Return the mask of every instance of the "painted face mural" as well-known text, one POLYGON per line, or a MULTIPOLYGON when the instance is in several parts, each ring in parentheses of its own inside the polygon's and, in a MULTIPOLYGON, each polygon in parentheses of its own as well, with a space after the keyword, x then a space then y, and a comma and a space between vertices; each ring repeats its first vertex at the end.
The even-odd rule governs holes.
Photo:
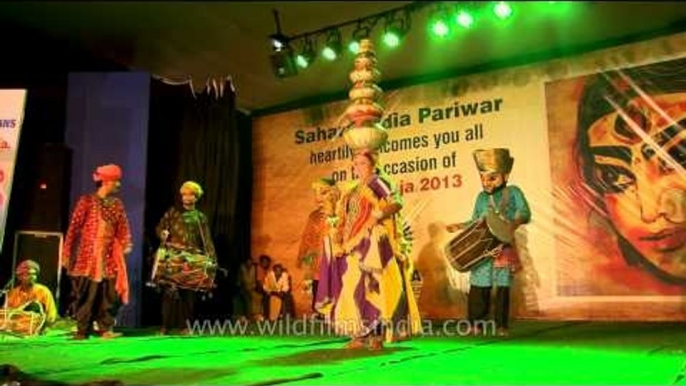
MULTIPOLYGON (((601 117, 588 127, 588 149, 590 156, 587 177, 596 190, 618 235, 626 241, 624 249, 634 249, 652 268, 669 279, 686 280, 686 170, 686 92, 678 92, 651 96, 645 95, 634 97, 622 106, 616 105, 614 111, 601 117)), ((630 254, 635 251, 623 251, 630 254)))
POLYGON ((481 182, 484 191, 490 194, 491 193, 504 186, 507 179, 505 174, 501 173, 491 173, 485 172, 487 173, 480 173, 481 182))

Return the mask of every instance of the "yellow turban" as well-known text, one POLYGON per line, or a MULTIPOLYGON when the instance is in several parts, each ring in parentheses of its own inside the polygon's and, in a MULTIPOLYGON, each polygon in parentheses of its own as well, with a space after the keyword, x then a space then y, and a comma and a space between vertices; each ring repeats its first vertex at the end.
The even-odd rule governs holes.
POLYGON ((191 181, 187 181, 182 184, 180 191, 187 189, 192 190, 195 195, 197 199, 201 198, 204 192, 203 191, 202 187, 197 182, 191 181))

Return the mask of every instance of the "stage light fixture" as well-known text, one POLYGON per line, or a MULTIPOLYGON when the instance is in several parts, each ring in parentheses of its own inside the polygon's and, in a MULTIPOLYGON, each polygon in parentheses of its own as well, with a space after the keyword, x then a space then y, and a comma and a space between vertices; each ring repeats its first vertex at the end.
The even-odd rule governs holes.
POLYGON ((288 44, 288 39, 285 35, 278 33, 270 35, 270 38, 272 46, 272 51, 275 52, 279 52, 287 48, 288 44))
POLYGON ((276 31, 275 33, 269 36, 273 52, 277 53, 282 51, 288 48, 289 42, 289 38, 281 32, 281 27, 278 12, 276 9, 273 9, 274 19, 275 19, 276 31))
POLYGON ((469 28, 473 25, 474 21, 474 18, 471 13, 463 9, 458 11, 456 15, 456 20, 458 24, 459 25, 465 28, 469 28))
POLYGON ((292 76, 297 75, 298 71, 297 72, 296 62, 291 49, 288 46, 278 52, 273 53, 270 57, 273 71, 276 76, 280 78, 283 78, 292 76))
POLYGON ((360 42, 356 40, 353 40, 349 43, 348 47, 349 51, 354 54, 356 54, 359 52, 360 46, 360 42))
POLYGON ((281 32, 281 29, 277 10, 273 10, 277 29, 276 33, 269 36, 273 52, 270 56, 273 71, 276 77, 282 78, 297 75, 297 67, 290 44, 290 39, 281 32))
POLYGON ((450 27, 448 21, 447 12, 445 6, 440 2, 438 6, 431 17, 430 30, 435 37, 443 38, 450 34, 450 27))
POLYGON ((352 36, 351 42, 348 44, 348 48, 351 53, 356 54, 359 50, 359 45, 361 40, 369 37, 372 29, 368 26, 363 26, 362 22, 358 22, 357 28, 353 31, 352 36))
POLYGON ((296 56, 296 64, 301 68, 306 68, 310 66, 316 57, 316 53, 313 46, 312 39, 308 38, 304 41, 304 45, 302 49, 301 53, 296 56))
POLYGON ((450 31, 450 29, 446 21, 442 19, 438 19, 438 20, 433 21, 432 25, 431 30, 435 36, 442 37, 444 37, 448 35, 450 31))
POLYGON ((336 59, 341 55, 342 51, 342 40, 340 31, 337 29, 333 29, 328 31, 326 39, 325 45, 322 51, 322 56, 328 60, 332 61, 336 59))
POLYGON ((494 6, 493 10, 496 16, 501 19, 505 19, 511 16, 513 12, 512 8, 511 7, 507 2, 503 1, 498 1, 494 6))
POLYGON ((386 45, 391 48, 397 47, 410 29, 410 17, 409 12, 405 11, 400 15, 390 14, 386 21, 385 31, 383 36, 383 40, 386 45))
POLYGON ((411 15, 423 9, 437 7, 441 16, 434 19, 432 27, 434 34, 443 37, 449 35, 451 26, 448 21, 453 22, 454 15, 448 15, 445 4, 441 2, 423 1, 409 3, 394 9, 383 11, 376 14, 322 28, 314 31, 289 36, 282 34, 277 11, 273 10, 276 23, 276 33, 269 36, 272 52, 270 56, 274 73, 279 77, 291 76, 297 74, 298 70, 310 67, 315 59, 320 56, 330 61, 336 60, 343 54, 344 42, 341 37, 341 32, 348 26, 357 26, 353 33, 351 41, 345 41, 349 50, 354 53, 358 53, 361 39, 370 37, 379 22, 386 21, 382 35, 383 41, 387 46, 392 48, 401 44, 403 39, 409 31, 411 22, 411 15))

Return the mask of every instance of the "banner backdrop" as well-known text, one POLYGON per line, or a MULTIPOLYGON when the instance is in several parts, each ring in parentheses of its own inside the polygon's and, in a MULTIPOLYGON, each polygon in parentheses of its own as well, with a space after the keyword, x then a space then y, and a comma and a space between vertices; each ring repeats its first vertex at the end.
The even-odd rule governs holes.
MULTIPOLYGON (((414 236, 413 258, 418 272, 413 279, 423 317, 436 319, 465 317, 469 274, 456 272, 447 261, 443 248, 456 234, 446 232, 445 225, 470 219, 477 195, 483 188, 471 153, 479 148, 507 147, 515 160, 509 183, 522 189, 532 209, 532 221, 517 231, 516 244, 523 266, 513 285, 513 312, 516 317, 550 319, 684 319, 686 308, 682 295, 686 287, 686 133, 683 129, 686 112, 686 58, 686 35, 680 34, 560 60, 424 84, 384 93, 384 125, 389 131, 389 141, 381 151, 381 164, 404 195, 404 214, 411 220, 414 236)), ((253 253, 269 255, 289 271, 298 313, 311 313, 306 270, 299 262, 298 250, 309 215, 315 207, 311 185, 317 178, 329 176, 343 184, 352 180, 351 153, 337 129, 348 100, 261 117, 253 121, 254 138, 253 253)))
POLYGON ((2 249, 10 196, 21 129, 23 121, 26 94, 26 90, 0 90, 0 252, 2 249))

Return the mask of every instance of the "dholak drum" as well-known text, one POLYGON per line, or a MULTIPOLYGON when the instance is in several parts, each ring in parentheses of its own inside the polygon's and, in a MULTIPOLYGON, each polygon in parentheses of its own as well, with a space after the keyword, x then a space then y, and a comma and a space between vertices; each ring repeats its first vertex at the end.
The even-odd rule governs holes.
MULTIPOLYGON (((25 311, 23 307, 13 309, 0 309, 0 334, 4 333, 17 336, 34 336, 40 334, 46 322, 46 314, 42 312, 25 311)), ((32 302, 32 304, 37 304, 39 303, 32 302)))
POLYGON ((156 286, 159 285, 171 285, 179 288, 205 292, 211 291, 215 286, 215 278, 217 269, 217 265, 215 261, 207 255, 192 253, 167 247, 160 247, 157 252, 155 258, 152 275, 152 284, 156 286))
POLYGON ((469 271, 472 267, 491 255, 503 243, 494 236, 489 229, 486 218, 484 218, 473 223, 466 229, 460 233, 445 246, 445 253, 447 258, 453 268, 460 272, 464 272, 469 271))

